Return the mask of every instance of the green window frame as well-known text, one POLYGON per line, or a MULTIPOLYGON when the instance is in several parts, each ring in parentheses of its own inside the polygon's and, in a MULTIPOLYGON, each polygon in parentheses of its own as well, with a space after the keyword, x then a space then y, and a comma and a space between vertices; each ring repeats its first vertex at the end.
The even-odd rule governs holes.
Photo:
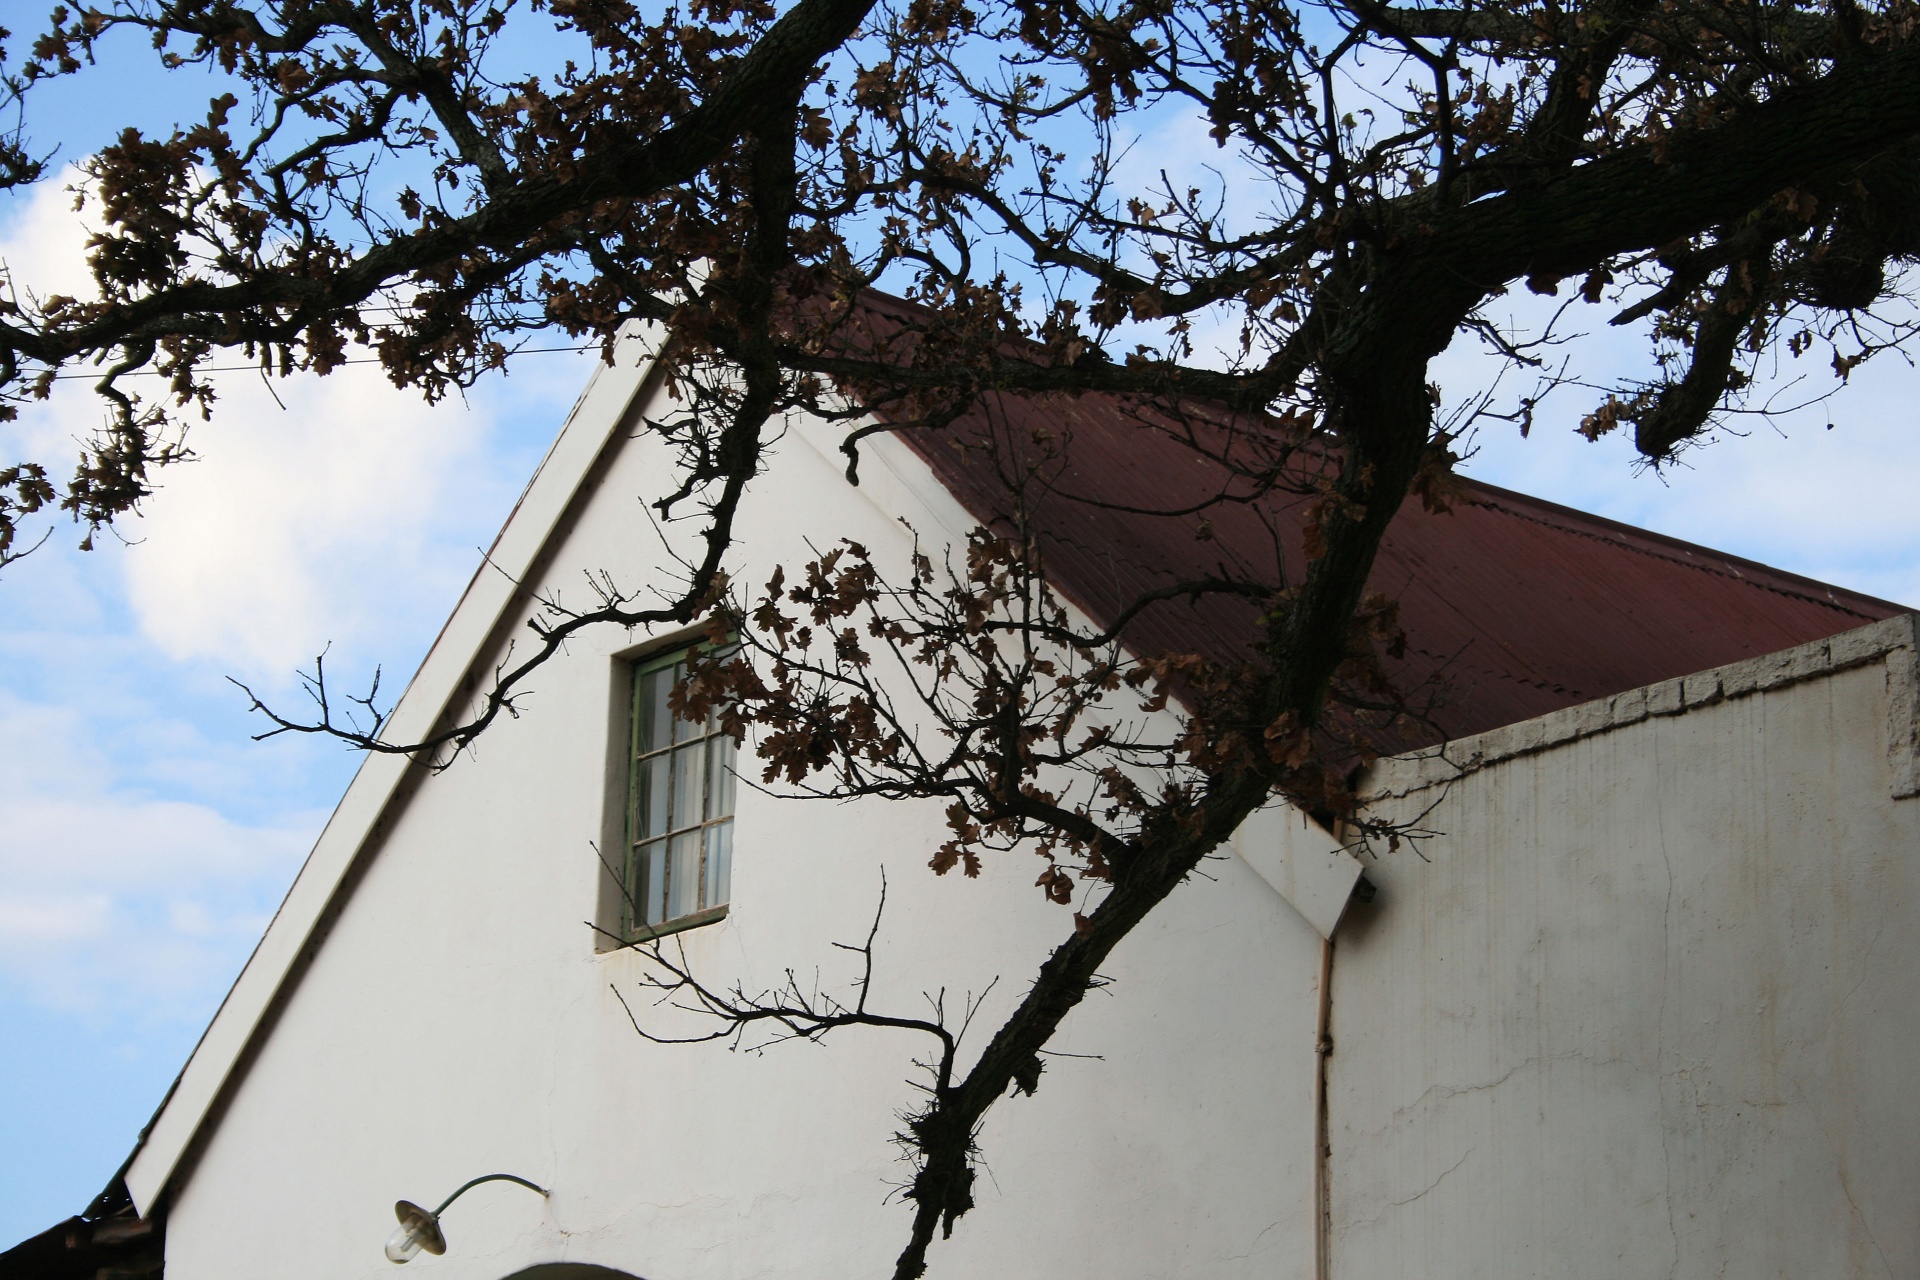
POLYGON ((735 743, 712 716, 702 725, 674 716, 668 705, 668 693, 685 676, 689 647, 641 659, 633 671, 626 836, 626 935, 633 940, 644 940, 723 918, 730 896, 734 804, 736 792, 735 743))

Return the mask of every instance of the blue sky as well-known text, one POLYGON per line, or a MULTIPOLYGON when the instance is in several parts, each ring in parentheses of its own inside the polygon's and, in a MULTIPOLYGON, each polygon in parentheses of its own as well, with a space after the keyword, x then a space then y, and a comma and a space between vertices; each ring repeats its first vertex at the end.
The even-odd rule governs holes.
MULTIPOLYGON (((118 1166, 245 958, 357 762, 331 744, 287 737, 259 744, 232 676, 291 706, 298 698, 292 674, 326 644, 343 675, 383 663, 396 690, 411 672, 589 373, 589 356, 528 355, 461 402, 429 409, 364 366, 275 386, 277 399, 245 374, 226 382, 215 419, 194 435, 203 461, 176 470, 139 518, 86 554, 71 527, 0 577, 0 1131, 0 1249, 80 1209, 118 1166)), ((1889 360, 1866 370, 1840 402, 1697 452, 1693 464, 1664 478, 1635 473, 1624 441, 1588 445, 1570 431, 1583 404, 1570 396, 1523 441, 1510 429, 1484 433, 1468 470, 1489 480, 1908 603, 1920 600, 1919 373, 1889 360)), ((58 181, 0 204, 0 256, 40 290, 72 278, 85 236, 58 181)), ((100 143, 136 101, 150 125, 190 104, 192 87, 127 74, 110 95, 83 81, 42 103, 70 157, 100 143)), ((0 432, 0 454, 62 461, 63 447, 98 411, 69 383, 54 401, 0 432)), ((1158 160, 1209 154, 1194 127, 1176 120, 1141 138, 1137 153, 1158 160)), ((1476 384, 1486 366, 1464 351, 1443 357, 1437 375, 1452 395, 1476 384)), ((1627 365, 1635 350, 1603 337, 1582 356, 1589 373, 1627 365)))

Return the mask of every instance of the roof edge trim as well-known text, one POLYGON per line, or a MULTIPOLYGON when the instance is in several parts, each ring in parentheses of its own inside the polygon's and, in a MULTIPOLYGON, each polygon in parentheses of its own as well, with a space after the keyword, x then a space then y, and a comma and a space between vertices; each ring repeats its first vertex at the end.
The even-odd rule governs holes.
POLYGON ((1729 575, 1762 589, 1777 591, 1858 614, 1863 607, 1903 611, 1902 605, 1762 562, 1623 521, 1492 484, 1470 476, 1462 477, 1489 497, 1485 503, 1517 518, 1535 521, 1573 534, 1608 541, 1639 553, 1655 555, 1679 565, 1724 576, 1729 575))
MULTIPOLYGON (((140 1216, 149 1216, 230 1085, 259 1028, 288 988, 287 982, 412 765, 413 757, 377 755, 363 761, 256 947, 199 1040, 173 1087, 139 1138, 124 1170, 125 1183, 140 1216)), ((520 595, 518 584, 545 548, 629 410, 651 381, 664 336, 658 325, 634 325, 618 339, 615 364, 600 363, 390 715, 389 733, 402 741, 424 737, 450 706, 483 646, 520 595)))

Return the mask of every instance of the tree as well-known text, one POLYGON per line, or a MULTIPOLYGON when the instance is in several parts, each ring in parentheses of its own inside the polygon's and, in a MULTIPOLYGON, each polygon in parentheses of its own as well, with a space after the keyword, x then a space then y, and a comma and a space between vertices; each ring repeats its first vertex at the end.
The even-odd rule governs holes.
MULTIPOLYGON (((1530 339, 1497 323, 1493 303, 1514 286, 1611 309, 1651 341, 1645 381, 1610 389, 1581 422, 1590 437, 1628 428, 1649 466, 1665 466, 1738 407, 1761 359, 1826 351, 1838 376, 1911 337, 1897 285, 1920 246, 1920 9, 1907 0, 1471 0, 1412 7, 1367 0, 796 0, 694 0, 684 9, 607 0, 117 0, 98 9, 57 9, 5 83, 28 123, 36 84, 85 73, 107 42, 145 36, 168 68, 207 67, 225 82, 203 120, 156 138, 131 129, 87 163, 84 193, 109 226, 90 250, 97 298, 35 297, 18 278, 0 316, 0 383, 10 417, 71 366, 94 362, 108 419, 62 487, 39 459, 0 472, 0 557, 54 507, 94 532, 137 507, 160 468, 187 456, 181 415, 209 405, 208 361, 236 349, 269 373, 328 369, 369 348, 395 381, 436 397, 503 363, 529 335, 556 329, 607 350, 629 320, 660 323, 684 412, 649 426, 677 447, 683 481, 660 515, 698 521, 703 550, 662 604, 610 586, 596 609, 546 611, 532 653, 501 675, 474 718, 412 744, 368 726, 274 716, 277 731, 331 732, 366 750, 448 757, 509 709, 524 678, 584 627, 712 624, 744 641, 697 664, 677 697, 691 715, 718 704, 778 778, 831 793, 944 799, 954 828, 936 871, 1018 845, 1041 852, 1047 896, 1070 903, 1076 878, 1099 888, 1013 1013, 964 1071, 947 1041, 925 1108, 908 1124, 914 1221, 897 1275, 919 1276, 936 1230, 970 1208, 974 1133, 995 1100, 1035 1084, 1037 1055, 1117 943, 1274 792, 1316 812, 1354 817, 1348 770, 1418 707, 1381 662, 1398 642, 1391 603, 1365 590, 1379 539, 1408 496, 1444 507, 1457 432, 1475 416, 1503 413, 1527 428, 1538 399, 1563 381, 1530 339), (1224 504, 1283 489, 1313 500, 1303 571, 1233 571, 1155 592, 1084 625, 1047 592, 1044 536, 1019 522, 980 532, 951 569, 921 557, 895 582, 856 545, 835 549, 751 601, 726 577, 734 514, 778 417, 795 409, 844 423, 850 477, 874 413, 891 429, 939 434, 999 396, 1102 396, 1230 471, 1224 504), (1126 129, 1156 112, 1204 120, 1249 214, 1226 209, 1220 189, 1128 175, 1126 129), (1250 601, 1247 662, 1138 650, 1136 623, 1170 601, 1218 595, 1250 601), (1442 420, 1428 366, 1460 334, 1476 335, 1537 386, 1442 420), (1088 726, 1092 709, 1137 696, 1181 714, 1177 739, 1149 743, 1088 726), (560 52, 541 73, 499 70, 535 31, 560 52), (136 370, 166 375, 164 402, 124 389, 136 370), (925 673, 914 687, 874 675, 876 658, 925 673), (944 732, 944 753, 920 750, 915 715, 944 732), (1221 352, 1199 336, 1207 323, 1232 333, 1221 352)), ((769 1018, 809 1035, 866 1018, 865 1006, 803 1007, 714 993, 669 966, 662 979, 736 1024, 769 1018)), ((17 188, 46 173, 26 127, 0 145, 0 181, 17 188)), ((1010 486, 1037 474, 1011 457, 1010 486)))

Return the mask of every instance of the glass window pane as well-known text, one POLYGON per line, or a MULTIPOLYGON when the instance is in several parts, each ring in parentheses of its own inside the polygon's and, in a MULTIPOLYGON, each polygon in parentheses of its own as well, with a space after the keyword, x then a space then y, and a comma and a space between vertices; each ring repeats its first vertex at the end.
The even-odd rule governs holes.
POLYGON ((673 769, 673 787, 670 829, 678 829, 697 825, 703 820, 705 743, 696 743, 690 746, 678 748, 672 753, 673 769))
POLYGON ((729 902, 732 823, 728 821, 714 824, 706 829, 707 843, 703 907, 714 907, 729 902))
POLYGON ((667 703, 678 668, 677 664, 643 674, 640 678, 639 702, 641 729, 638 746, 642 753, 658 749, 667 745, 671 724, 671 714, 667 703))
POLYGON ((738 751, 732 740, 719 733, 717 707, 704 724, 686 722, 673 715, 669 705, 672 689, 686 677, 685 658, 636 674, 634 691, 633 760, 630 772, 630 883, 635 927, 659 926, 728 902, 730 896, 732 823, 738 788, 732 769, 738 751))
POLYGON ((657 924, 666 918, 663 913, 666 872, 666 842, 662 840, 643 845, 635 851, 636 882, 634 892, 636 924, 657 924))
POLYGON ((732 738, 723 734, 708 740, 708 794, 705 815, 709 820, 731 816, 734 808, 735 778, 732 771, 735 752, 732 738))
POLYGON ((700 882, 700 867, 702 848, 702 834, 698 829, 672 838, 667 889, 667 919, 690 914, 699 909, 697 899, 700 882))
POLYGON ((664 834, 668 830, 669 762, 667 757, 661 756, 639 762, 636 766, 635 784, 637 808, 632 839, 641 840, 664 834))

